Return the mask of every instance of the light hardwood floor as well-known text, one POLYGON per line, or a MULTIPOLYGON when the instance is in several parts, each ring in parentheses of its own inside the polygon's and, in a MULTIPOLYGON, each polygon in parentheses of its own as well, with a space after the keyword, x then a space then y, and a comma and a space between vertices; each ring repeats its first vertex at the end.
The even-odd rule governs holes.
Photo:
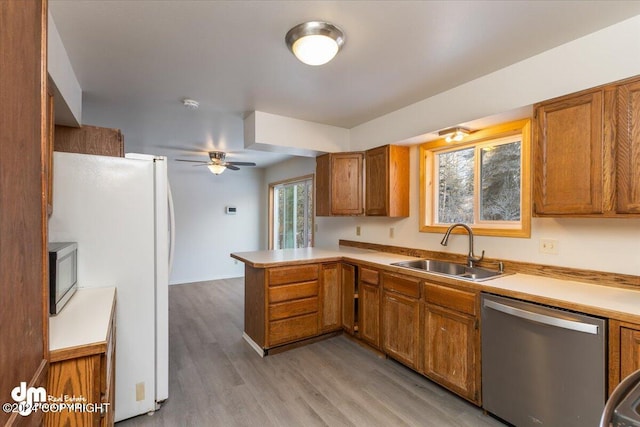
POLYGON ((477 408, 396 362, 382 358, 342 335, 262 359, 241 337, 243 329, 243 278, 171 286, 169 291, 170 363, 170 397, 156 413, 150 416, 144 415, 117 423, 117 427, 154 426, 393 426, 476 427, 505 426, 477 408))

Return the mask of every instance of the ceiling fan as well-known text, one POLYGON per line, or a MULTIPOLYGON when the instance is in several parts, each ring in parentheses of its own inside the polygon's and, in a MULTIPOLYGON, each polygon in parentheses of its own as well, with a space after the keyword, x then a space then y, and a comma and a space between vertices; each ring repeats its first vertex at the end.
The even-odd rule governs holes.
POLYGON ((209 162, 205 161, 190 160, 182 159, 176 159, 176 161, 199 163, 199 164, 193 166, 207 166, 208 168, 213 174, 218 175, 222 173, 227 169, 233 170, 237 170, 241 169, 237 166, 256 166, 256 164, 252 162, 229 162, 225 161, 226 153, 218 151, 210 151, 208 153, 210 160, 209 162))

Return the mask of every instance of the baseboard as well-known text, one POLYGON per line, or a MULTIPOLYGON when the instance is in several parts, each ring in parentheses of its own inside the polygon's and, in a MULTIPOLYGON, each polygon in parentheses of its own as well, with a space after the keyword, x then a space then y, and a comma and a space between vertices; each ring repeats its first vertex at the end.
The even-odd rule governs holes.
POLYGON ((242 336, 245 341, 261 356, 259 357, 263 357, 265 356, 265 352, 263 348, 258 345, 254 340, 245 333, 244 331, 242 336))

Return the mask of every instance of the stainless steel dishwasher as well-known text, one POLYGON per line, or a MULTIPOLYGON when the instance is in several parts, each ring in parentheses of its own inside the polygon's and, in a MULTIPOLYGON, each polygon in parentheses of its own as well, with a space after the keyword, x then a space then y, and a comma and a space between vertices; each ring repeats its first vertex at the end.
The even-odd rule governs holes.
POLYGON ((484 409, 504 420, 519 427, 585 427, 598 426, 605 402, 606 342, 606 320, 594 317, 493 295, 482 294, 482 392, 484 409))

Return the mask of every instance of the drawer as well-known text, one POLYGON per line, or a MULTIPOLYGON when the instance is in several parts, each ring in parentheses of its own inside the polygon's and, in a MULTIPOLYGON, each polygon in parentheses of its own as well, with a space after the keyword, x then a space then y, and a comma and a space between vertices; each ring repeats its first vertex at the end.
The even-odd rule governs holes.
POLYGON ((271 287, 268 290, 269 304, 291 300, 318 296, 318 281, 309 281, 311 282, 296 283, 271 287))
POLYGON ((391 290, 410 297, 419 298, 420 294, 420 280, 418 279, 405 276, 401 276, 388 273, 383 273, 382 280, 384 289, 391 290))
POLYGON ((301 315, 306 314, 313 313, 318 311, 318 297, 311 297, 313 298, 308 298, 285 302, 269 305, 269 320, 277 320, 301 315))
POLYGON ((434 284, 425 282, 424 289, 425 302, 437 305, 472 315, 476 315, 476 294, 471 292, 434 284))
POLYGON ((309 264, 305 265, 269 268, 268 270, 268 280, 269 286, 274 286, 292 283, 312 281, 318 279, 318 264, 309 264))
POLYGON ((269 345, 272 346, 305 338, 317 335, 318 331, 318 313, 313 313, 282 320, 278 320, 269 322, 269 345))
POLYGON ((379 283, 379 272, 375 270, 373 270, 366 268, 361 268, 363 267, 359 268, 359 275, 360 281, 366 283, 377 286, 379 283))

